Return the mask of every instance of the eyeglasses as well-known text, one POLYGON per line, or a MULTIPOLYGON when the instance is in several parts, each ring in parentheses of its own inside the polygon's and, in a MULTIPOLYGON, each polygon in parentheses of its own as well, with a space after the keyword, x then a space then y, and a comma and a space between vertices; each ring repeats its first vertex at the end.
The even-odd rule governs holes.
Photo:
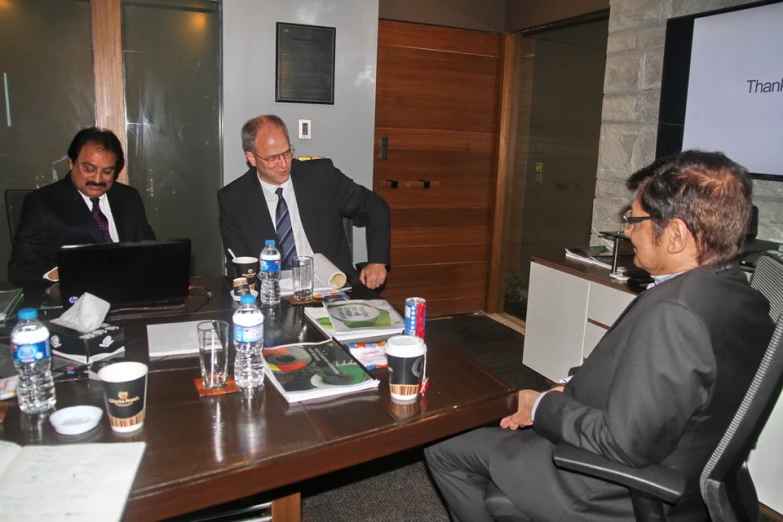
POLYGON ((642 216, 634 217, 636 216, 631 216, 632 210, 629 210, 621 216, 624 222, 626 227, 630 226, 634 224, 639 223, 646 220, 652 219, 652 216, 642 216))
POLYGON ((290 147, 289 149, 279 154, 273 155, 268 157, 264 157, 259 155, 254 152, 253 153, 255 156, 263 160, 268 164, 276 163, 282 160, 287 160, 292 158, 295 152, 295 147, 290 147))

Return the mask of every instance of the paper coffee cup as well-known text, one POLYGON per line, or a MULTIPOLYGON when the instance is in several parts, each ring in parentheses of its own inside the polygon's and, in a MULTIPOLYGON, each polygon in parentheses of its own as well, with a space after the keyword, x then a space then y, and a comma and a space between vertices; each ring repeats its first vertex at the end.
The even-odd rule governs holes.
POLYGON ((423 381, 426 376, 426 346, 421 338, 409 336, 399 335, 388 338, 385 350, 387 357, 390 392, 391 397, 400 401, 411 401, 417 398, 423 381))
POLYGON ((233 259, 233 262, 235 270, 235 278, 245 277, 247 280, 250 290, 255 290, 259 268, 259 260, 255 257, 243 256, 245 257, 238 257, 233 259))
POLYGON ((104 367, 97 374, 103 385, 105 402, 111 426, 113 431, 122 433, 134 431, 141 428, 144 422, 145 414, 148 367, 142 363, 134 362, 121 362, 104 367))
POLYGON ((239 296, 244 295, 250 292, 249 285, 247 278, 243 277, 239 277, 234 279, 232 284, 233 290, 234 295, 239 296))

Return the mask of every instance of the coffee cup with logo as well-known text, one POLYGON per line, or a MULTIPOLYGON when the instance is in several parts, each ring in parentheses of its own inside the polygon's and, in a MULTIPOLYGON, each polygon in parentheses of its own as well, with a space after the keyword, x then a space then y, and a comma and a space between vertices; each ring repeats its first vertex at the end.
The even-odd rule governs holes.
POLYGON ((416 400, 420 392, 422 384, 426 378, 426 355, 427 349, 423 339, 411 336, 397 335, 388 339, 385 350, 387 357, 390 393, 393 400, 402 401, 412 401, 416 400))
POLYGON ((250 292, 248 280, 244 277, 238 277, 233 280, 233 294, 238 297, 240 297, 250 292))
POLYGON ((248 285, 251 291, 256 289, 256 285, 259 268, 259 259, 255 257, 250 257, 244 256, 234 258, 233 261, 235 272, 235 278, 239 278, 243 277, 247 279, 248 285))
POLYGON ((148 367, 144 364, 137 362, 120 362, 103 367, 97 374, 103 385, 105 403, 112 430, 119 433, 125 433, 137 430, 143 426, 145 414, 148 367))

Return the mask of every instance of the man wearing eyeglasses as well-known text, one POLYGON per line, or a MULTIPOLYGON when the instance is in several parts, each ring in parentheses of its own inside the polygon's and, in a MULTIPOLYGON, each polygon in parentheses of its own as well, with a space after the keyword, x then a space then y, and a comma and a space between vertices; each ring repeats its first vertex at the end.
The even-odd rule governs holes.
POLYGON ((625 215, 625 230, 635 249, 635 264, 651 273, 656 283, 632 302, 569 381, 546 392, 520 390, 518 412, 500 421, 500 427, 475 429, 426 449, 427 463, 455 521, 491 522, 483 507, 484 490, 492 480, 525 518, 534 521, 626 521, 635 519, 628 488, 556 468, 552 460, 554 445, 563 442, 628 466, 641 468, 660 463, 681 473, 687 482, 684 497, 667 511, 666 521, 707 520, 707 512, 699 493, 699 475, 727 428, 753 378, 774 330, 765 296, 750 287, 738 264, 751 212, 751 184, 747 170, 719 153, 687 151, 659 160, 629 177, 627 187, 636 193, 629 213, 625 215))
POLYGON ((341 218, 367 218, 368 265, 357 276, 369 288, 374 289, 385 283, 390 249, 390 217, 388 204, 378 195, 348 178, 327 159, 304 161, 295 160, 286 125, 278 116, 263 115, 247 121, 242 129, 242 147, 251 168, 242 176, 219 191, 220 228, 227 259, 227 270, 232 271, 229 249, 237 256, 259 256, 266 240, 275 240, 281 255, 282 269, 290 269, 293 257, 321 253, 347 274, 357 277, 341 218))

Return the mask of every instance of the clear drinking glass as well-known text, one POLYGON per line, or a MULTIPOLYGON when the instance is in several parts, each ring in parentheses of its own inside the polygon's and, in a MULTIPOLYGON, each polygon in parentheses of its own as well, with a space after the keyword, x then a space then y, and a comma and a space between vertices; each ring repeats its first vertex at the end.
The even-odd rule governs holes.
POLYGON ((292 274, 294 293, 294 298, 299 301, 307 301, 313 299, 313 278, 314 280, 313 257, 299 256, 292 259, 292 274))
POLYGON ((197 325, 202 379, 204 389, 216 389, 225 387, 227 379, 229 337, 229 324, 224 321, 215 320, 202 322, 197 325))

